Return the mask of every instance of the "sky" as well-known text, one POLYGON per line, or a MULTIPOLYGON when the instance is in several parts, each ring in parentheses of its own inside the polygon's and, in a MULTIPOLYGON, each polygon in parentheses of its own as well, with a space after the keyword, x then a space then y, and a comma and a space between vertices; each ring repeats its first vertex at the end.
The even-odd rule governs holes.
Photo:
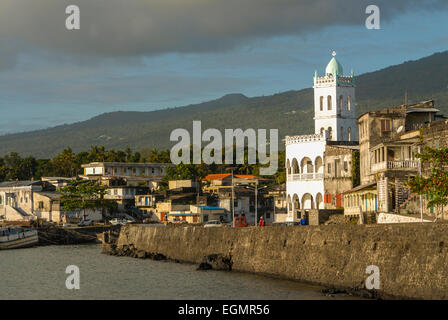
POLYGON ((241 93, 249 97, 266 95, 311 87, 315 69, 322 75, 334 49, 346 73, 362 74, 448 50, 448 0, 166 0, 31 0, 10 0, 1 0, 0 7, 0 134, 21 132, 81 121, 106 112, 119 111, 148 111, 203 102, 231 93, 241 93), (380 30, 370 30, 365 27, 366 7, 375 3, 380 9, 380 30), (80 12, 80 30, 67 30, 64 23, 69 15, 64 12, 68 5, 78 5, 80 12))

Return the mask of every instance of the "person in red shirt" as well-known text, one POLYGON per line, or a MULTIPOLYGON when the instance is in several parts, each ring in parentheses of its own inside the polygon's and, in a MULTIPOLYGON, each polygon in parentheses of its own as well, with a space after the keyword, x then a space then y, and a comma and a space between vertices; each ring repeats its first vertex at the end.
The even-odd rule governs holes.
POLYGON ((261 217, 259 222, 259 226, 262 227, 266 226, 265 225, 265 219, 264 221, 263 217, 261 217))

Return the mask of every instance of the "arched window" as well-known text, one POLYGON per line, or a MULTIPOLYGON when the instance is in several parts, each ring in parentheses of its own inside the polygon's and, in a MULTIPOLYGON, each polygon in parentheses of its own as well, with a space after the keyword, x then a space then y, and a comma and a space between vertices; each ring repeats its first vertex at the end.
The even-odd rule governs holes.
POLYGON ((328 136, 331 141, 332 138, 332 127, 328 127, 328 136))
POLYGON ((327 98, 327 110, 332 110, 332 98, 330 94, 327 98))
POLYGON ((325 130, 323 127, 320 129, 320 134, 323 135, 325 130))
POLYGON ((341 125, 340 132, 340 140, 343 141, 344 141, 344 129, 341 125))
POLYGON ((351 110, 351 96, 348 96, 347 99, 347 109, 350 110, 351 110))
POLYGON ((322 95, 320 98, 320 111, 323 111, 324 98, 322 95))
POLYGON ((350 141, 351 141, 351 128, 350 126, 347 130, 347 140, 350 141))
POLYGON ((339 100, 339 111, 340 113, 343 109, 343 97, 344 96, 340 95, 339 100))

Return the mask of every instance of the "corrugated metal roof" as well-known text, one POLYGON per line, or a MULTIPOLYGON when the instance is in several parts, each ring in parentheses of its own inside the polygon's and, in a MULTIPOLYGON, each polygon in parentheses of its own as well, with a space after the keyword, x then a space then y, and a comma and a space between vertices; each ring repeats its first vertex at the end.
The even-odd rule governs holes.
POLYGON ((0 184, 0 188, 13 187, 23 187, 28 186, 41 184, 43 182, 39 181, 35 181, 30 180, 26 181, 9 181, 1 182, 0 184))

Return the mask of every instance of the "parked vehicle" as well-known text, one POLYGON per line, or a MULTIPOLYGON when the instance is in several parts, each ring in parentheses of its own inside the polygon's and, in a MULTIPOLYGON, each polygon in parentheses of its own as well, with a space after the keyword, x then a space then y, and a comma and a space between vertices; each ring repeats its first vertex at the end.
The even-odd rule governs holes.
POLYGON ((204 227, 222 227, 223 225, 223 223, 221 221, 217 220, 213 220, 206 222, 204 225, 204 227))
POLYGON ((76 227, 79 225, 68 223, 64 223, 63 226, 64 228, 71 227, 76 227))
POLYGON ((176 218, 174 218, 172 222, 172 223, 179 224, 184 224, 188 222, 182 219, 176 218))
POLYGON ((117 218, 113 218, 115 219, 110 220, 110 223, 113 225, 123 225, 127 224, 127 220, 117 218))
POLYGON ((237 227, 247 227, 247 218, 244 216, 238 216, 234 218, 234 226, 237 227))
POLYGON ((78 226, 91 226, 95 223, 90 219, 85 219, 78 223, 78 226))

